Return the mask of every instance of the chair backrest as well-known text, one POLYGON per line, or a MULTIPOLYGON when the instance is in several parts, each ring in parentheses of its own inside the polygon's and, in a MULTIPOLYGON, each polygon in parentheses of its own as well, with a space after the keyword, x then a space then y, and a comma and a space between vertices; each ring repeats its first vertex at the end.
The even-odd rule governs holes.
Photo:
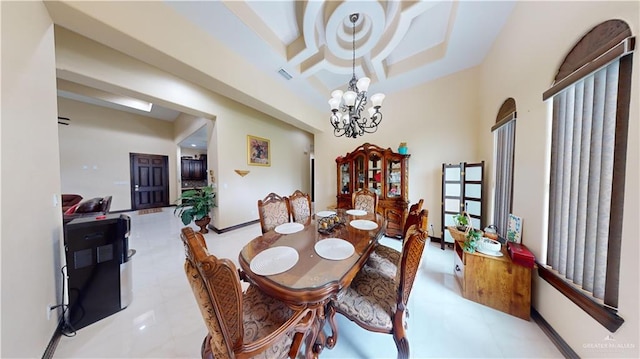
POLYGON ((209 333, 211 350, 214 358, 234 358, 234 349, 242 347, 243 341, 243 314, 242 291, 238 273, 233 262, 227 259, 220 259, 208 253, 203 235, 196 232, 190 227, 182 228, 181 237, 184 244, 186 257, 185 264, 185 271, 209 333))
POLYGON ((287 200, 290 214, 291 212, 292 221, 298 223, 307 224, 311 217, 311 200, 310 195, 304 193, 297 189, 287 200))
POLYGON ((274 193, 270 193, 263 199, 257 202, 262 233, 266 233, 281 224, 289 222, 290 215, 286 197, 282 197, 274 193))
POLYGON ((378 194, 366 188, 364 188, 358 191, 357 191, 352 194, 352 205, 353 209, 359 210, 363 210, 369 213, 373 213, 377 212, 378 202, 378 194))
MULTIPOLYGON (((398 286, 397 299, 398 311, 402 312, 406 307, 411 290, 420 265, 424 249, 428 236, 427 231, 422 228, 422 224, 415 224, 410 226, 405 237, 402 249, 399 269, 396 276, 398 286)), ((424 221, 421 220, 420 223, 427 223, 426 217, 428 213, 425 209, 421 213, 421 217, 425 217, 424 221)))
MULTIPOLYGON (((421 219, 420 215, 424 200, 421 198, 418 202, 410 206, 409 212, 404 224, 403 231, 403 241, 406 236, 407 231, 410 226, 419 222, 421 219)), ((425 226, 424 230, 427 230, 425 222, 425 226)))

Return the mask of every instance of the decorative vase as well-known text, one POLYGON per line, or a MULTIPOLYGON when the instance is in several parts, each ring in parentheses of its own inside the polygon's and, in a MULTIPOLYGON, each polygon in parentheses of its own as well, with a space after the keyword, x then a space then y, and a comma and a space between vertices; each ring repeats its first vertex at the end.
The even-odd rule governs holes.
POLYGON ((401 142, 398 149, 398 153, 403 154, 403 155, 407 154, 407 147, 406 142, 401 142))
POLYGON ((208 233, 207 225, 210 223, 211 219, 209 216, 206 216, 201 219, 197 220, 195 220, 195 224, 199 226, 200 228, 200 233, 204 234, 208 233))

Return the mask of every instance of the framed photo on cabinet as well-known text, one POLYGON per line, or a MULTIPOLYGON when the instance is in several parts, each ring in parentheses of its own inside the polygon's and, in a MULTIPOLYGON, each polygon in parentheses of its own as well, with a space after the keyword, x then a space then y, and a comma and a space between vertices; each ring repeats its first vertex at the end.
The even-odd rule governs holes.
POLYGON ((271 166, 271 157, 270 140, 250 135, 247 135, 247 147, 248 165, 263 166, 271 166))

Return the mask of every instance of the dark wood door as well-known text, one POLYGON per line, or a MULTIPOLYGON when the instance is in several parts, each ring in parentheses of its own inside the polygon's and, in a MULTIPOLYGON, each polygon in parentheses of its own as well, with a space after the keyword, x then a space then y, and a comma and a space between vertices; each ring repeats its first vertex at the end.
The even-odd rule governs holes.
POLYGON ((147 154, 130 153, 131 183, 131 196, 132 210, 152 208, 169 206, 168 160, 168 156, 147 154))

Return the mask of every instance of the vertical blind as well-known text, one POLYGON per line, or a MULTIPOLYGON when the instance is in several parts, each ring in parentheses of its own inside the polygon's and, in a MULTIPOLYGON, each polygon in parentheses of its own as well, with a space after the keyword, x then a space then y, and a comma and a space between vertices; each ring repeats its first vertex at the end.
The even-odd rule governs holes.
POLYGON ((495 165, 495 177, 494 205, 493 222, 497 227, 499 235, 506 238, 506 233, 509 214, 511 213, 513 180, 515 133, 515 118, 514 118, 495 130, 494 131, 495 165))
POLYGON ((605 301, 605 283, 607 279, 607 260, 614 161, 615 133, 618 90, 619 60, 616 60, 553 96, 553 110, 549 212, 549 247, 547 253, 547 263, 560 274, 607 304, 617 306, 617 293, 608 293, 605 301))

